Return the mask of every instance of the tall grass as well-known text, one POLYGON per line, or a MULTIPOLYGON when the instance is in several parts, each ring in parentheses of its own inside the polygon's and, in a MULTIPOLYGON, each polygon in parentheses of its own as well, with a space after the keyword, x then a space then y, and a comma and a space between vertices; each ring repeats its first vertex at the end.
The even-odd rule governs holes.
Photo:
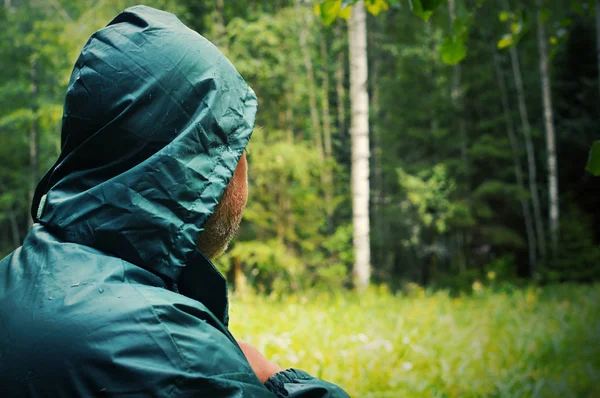
POLYGON ((444 292, 430 293, 417 289, 410 295, 393 295, 384 288, 374 288, 361 295, 350 293, 293 295, 283 298, 251 295, 233 297, 231 305, 231 328, 235 336, 246 340, 284 367, 296 367, 341 386, 353 397, 600 397, 600 285, 586 286, 567 286, 530 288, 508 292, 490 292, 483 286, 475 286, 475 295, 454 298, 444 292))

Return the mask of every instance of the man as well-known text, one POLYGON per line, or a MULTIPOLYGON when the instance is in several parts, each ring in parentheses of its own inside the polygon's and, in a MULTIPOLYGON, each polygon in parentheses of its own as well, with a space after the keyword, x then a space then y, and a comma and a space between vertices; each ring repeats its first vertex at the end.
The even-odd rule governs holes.
POLYGON ((128 9, 89 39, 76 63, 68 86, 63 117, 61 156, 39 184, 31 209, 35 222, 21 247, 0 262, 0 397, 107 396, 272 397, 347 397, 339 388, 296 369, 283 370, 246 343, 237 343, 227 328, 228 319, 226 282, 209 260, 222 253, 238 227, 247 196, 246 160, 243 154, 253 129, 257 98, 227 59, 208 41, 182 24, 174 15, 140 6, 128 9))

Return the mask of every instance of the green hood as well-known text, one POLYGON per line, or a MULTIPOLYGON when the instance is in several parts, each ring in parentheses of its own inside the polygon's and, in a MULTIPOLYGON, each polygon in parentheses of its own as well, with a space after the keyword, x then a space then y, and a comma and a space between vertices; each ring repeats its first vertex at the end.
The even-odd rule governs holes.
POLYGON ((255 94, 221 52, 205 38, 188 28, 173 15, 144 6, 135 6, 121 13, 106 27, 95 33, 84 47, 75 65, 67 90, 62 127, 62 151, 58 160, 38 185, 32 206, 32 214, 35 220, 66 241, 87 245, 149 270, 183 293, 202 302, 226 322, 226 292, 215 298, 215 286, 226 289, 223 278, 196 248, 196 239, 221 196, 253 131, 257 102, 255 94))

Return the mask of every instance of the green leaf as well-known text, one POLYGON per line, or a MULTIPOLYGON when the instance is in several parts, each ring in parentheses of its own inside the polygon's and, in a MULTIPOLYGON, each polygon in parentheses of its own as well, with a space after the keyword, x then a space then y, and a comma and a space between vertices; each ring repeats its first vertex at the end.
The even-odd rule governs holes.
POLYGON ((571 10, 581 16, 582 15, 584 14, 584 11, 582 6, 580 0, 573 0, 570 2, 570 6, 571 10))
MULTIPOLYGON (((329 25, 339 18, 346 20, 350 18, 352 6, 358 0, 353 0, 349 1, 345 0, 324 0, 315 4, 314 9, 315 14, 320 17, 325 25, 329 25)), ((383 0, 372 0, 366 4, 383 3, 383 6, 380 4, 374 4, 374 11, 379 12, 378 10, 382 7, 387 7, 387 3, 383 0)))
POLYGON ((596 177, 600 176, 600 140, 594 142, 590 151, 587 165, 586 170, 596 177))
POLYGON ((376 16, 382 12, 388 10, 389 6, 387 2, 383 0, 369 0, 365 1, 365 6, 368 11, 369 12, 373 15, 376 16))
POLYGON ((339 17, 344 20, 348 21, 350 18, 352 10, 352 7, 350 6, 346 6, 348 7, 343 7, 338 14, 339 17))
POLYGON ((326 0, 315 5, 315 13, 322 18, 324 25, 329 25, 334 22, 340 12, 342 8, 342 4, 341 0, 326 0))
POLYGON ((442 44, 441 49, 441 55, 442 61, 446 64, 451 65, 455 65, 462 61, 466 57, 467 53, 467 48, 464 41, 454 36, 446 38, 442 44))
POLYGON ((569 28, 573 23, 572 19, 570 18, 566 18, 560 22, 560 26, 564 28, 569 28))
POLYGON ((506 34, 498 41, 497 45, 498 49, 502 49, 507 48, 513 45, 514 41, 512 35, 508 34, 506 34))
POLYGON ((429 19, 435 9, 446 2, 446 0, 409 0, 411 9, 413 13, 425 21, 429 19))
POLYGON ((498 16, 500 21, 503 22, 504 22, 508 21, 511 17, 511 13, 505 11, 501 11, 503 12, 500 12, 499 16, 498 16))

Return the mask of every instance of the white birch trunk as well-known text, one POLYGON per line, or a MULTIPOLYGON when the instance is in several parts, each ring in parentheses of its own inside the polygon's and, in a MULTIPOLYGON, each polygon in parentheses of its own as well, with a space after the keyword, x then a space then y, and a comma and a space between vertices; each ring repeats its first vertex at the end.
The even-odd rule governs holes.
POLYGON ((351 173, 353 204, 353 238, 355 253, 354 276, 356 286, 361 289, 369 286, 371 271, 370 257, 369 218, 369 126, 368 120, 369 112, 367 56, 366 13, 363 0, 360 0, 352 7, 352 14, 348 24, 349 36, 350 89, 351 111, 352 169, 351 173))
MULTIPOLYGON (((539 252, 542 258, 545 257, 546 251, 544 232, 539 195, 537 185, 537 169, 535 159, 535 152, 531 135, 531 130, 525 98, 525 92, 521 74, 519 58, 516 46, 510 46, 510 56, 517 94, 519 110, 521 120, 522 130, 525 138, 528 168, 529 186, 534 213, 535 228, 539 252)), ((504 0, 503 4, 506 11, 510 11, 508 0, 504 0)))
POLYGON ((549 222, 553 256, 556 257, 559 243, 559 206, 558 187, 557 162, 554 125, 548 59, 548 48, 544 22, 542 12, 542 4, 540 0, 537 0, 537 36, 540 59, 540 70, 542 82, 542 91, 544 115, 544 120, 546 135, 546 147, 547 151, 549 202, 549 222))
POLYGON ((531 128, 529 122, 528 113, 525 100, 525 92, 521 75, 519 58, 516 47, 510 47, 510 55, 517 93, 519 109, 523 134, 525 139, 528 165, 529 188, 532 200, 538 247, 541 257, 545 257, 546 252, 543 221, 542 220, 541 209, 537 184, 537 168, 535 158, 535 152, 532 138, 531 137, 531 128))
MULTIPOLYGON (((516 137, 509 104, 508 95, 505 78, 501 68, 500 63, 494 48, 494 62, 504 117, 511 148, 511 152, 516 182, 520 189, 526 190, 521 163, 519 156, 519 146, 516 137)), ((529 270, 532 275, 535 271, 535 265, 537 261, 536 250, 536 240, 529 203, 526 199, 521 197, 520 202, 523 214, 526 229, 526 233, 528 245, 529 263, 529 270)))

